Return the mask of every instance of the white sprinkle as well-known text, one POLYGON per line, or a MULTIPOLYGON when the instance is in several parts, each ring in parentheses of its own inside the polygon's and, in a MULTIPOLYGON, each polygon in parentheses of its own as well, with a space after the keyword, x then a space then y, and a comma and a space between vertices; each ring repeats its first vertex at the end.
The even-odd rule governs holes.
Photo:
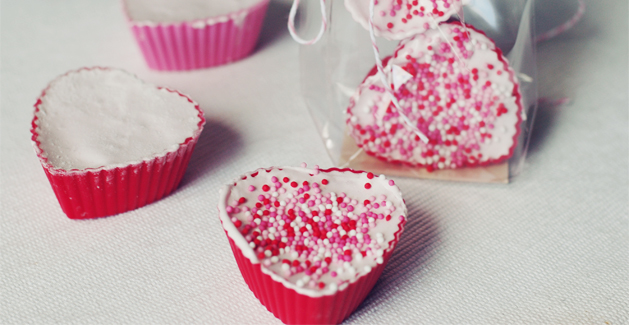
POLYGON ((272 193, 272 197, 273 197, 277 198, 279 195, 279 193, 275 192, 274 192, 272 193))
POLYGON ((286 271, 290 269, 290 268, 289 264, 285 263, 282 263, 282 267, 281 265, 282 270, 286 271))
POLYGON ((298 287, 302 287, 304 286, 304 282, 302 280, 298 280, 297 279, 296 284, 298 287))
POLYGON ((255 248, 255 243, 254 242, 250 242, 249 245, 251 248, 255 248))
POLYGON ((328 286, 330 290, 334 292, 337 291, 338 287, 337 287, 336 283, 330 283, 328 286))
POLYGON ((383 262, 383 258, 381 257, 377 257, 376 259, 376 263, 378 264, 382 264, 383 262))
POLYGON ((369 266, 365 266, 364 269, 365 273, 367 273, 371 272, 372 268, 369 266))
POLYGON ((272 258, 271 256, 271 262, 273 263, 277 263, 279 259, 277 256, 273 256, 272 258))
POLYGON ((270 257, 272 254, 273 253, 269 250, 265 250, 264 253, 264 254, 266 257, 270 257))

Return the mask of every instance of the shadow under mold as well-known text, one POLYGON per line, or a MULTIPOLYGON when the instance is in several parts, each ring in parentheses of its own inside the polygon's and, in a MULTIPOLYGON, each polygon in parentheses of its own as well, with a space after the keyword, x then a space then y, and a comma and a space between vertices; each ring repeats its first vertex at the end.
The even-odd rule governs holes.
POLYGON ((565 105, 556 105, 549 102, 545 103, 540 101, 535 117, 535 121, 531 130, 528 146, 527 156, 534 156, 543 149, 544 140, 552 133, 552 130, 561 112, 561 109, 565 107, 565 105))
POLYGON ((178 188, 182 188, 195 181, 203 177, 212 170, 216 170, 221 165, 240 152, 243 146, 242 140, 239 134, 225 125, 215 120, 210 119, 206 119, 206 123, 192 155, 186 172, 178 188))
POLYGON ((395 291, 396 294, 408 289, 408 283, 404 284, 410 275, 418 272, 429 263, 437 247, 440 240, 440 228, 435 217, 427 213, 422 212, 418 206, 412 205, 408 205, 408 219, 403 233, 394 253, 376 284, 364 301, 359 306, 355 312, 347 320, 354 318, 364 310, 368 310, 378 303, 378 298, 395 291))
POLYGON ((254 52, 259 51, 271 45, 283 36, 287 36, 288 34, 287 23, 291 5, 288 3, 276 1, 271 1, 268 6, 267 12, 263 24, 259 39, 254 52))

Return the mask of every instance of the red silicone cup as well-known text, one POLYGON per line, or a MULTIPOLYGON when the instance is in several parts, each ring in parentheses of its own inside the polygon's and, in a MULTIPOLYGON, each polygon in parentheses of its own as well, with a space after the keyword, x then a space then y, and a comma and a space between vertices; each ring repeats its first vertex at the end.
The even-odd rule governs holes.
POLYGON ((188 97, 174 90, 163 88, 184 98, 194 105, 200 119, 197 130, 174 150, 156 157, 122 167, 106 168, 107 167, 67 170, 56 168, 49 163, 45 153, 40 146, 39 135, 37 131, 38 123, 37 113, 48 88, 42 92, 35 105, 35 114, 31 124, 31 139, 40 162, 64 213, 71 219, 86 219, 102 217, 118 214, 144 206, 158 200, 172 192, 179 184, 184 174, 195 146, 203 129, 205 122, 203 112, 198 105, 188 97))
POLYGON ((262 0, 255 5, 229 14, 200 20, 171 23, 154 23, 133 21, 129 16, 125 7, 125 12, 129 25, 147 63, 150 69, 165 71, 173 71, 199 69, 222 65, 239 60, 247 56, 254 48, 259 36, 267 9, 269 0, 262 0))
MULTIPOLYGON (((405 218, 398 223, 398 229, 394 234, 394 238, 383 255, 383 263, 374 267, 371 272, 360 277, 342 290, 338 290, 335 294, 318 297, 312 297, 301 294, 292 289, 286 287, 281 283, 276 281, 269 275, 262 271, 261 264, 253 262, 243 254, 232 238, 226 233, 237 263, 243 277, 250 289, 263 305, 276 317, 286 324, 339 324, 352 314, 373 288, 393 253, 406 224, 405 218)), ((320 169, 319 172, 340 171, 358 173, 366 173, 346 168, 345 169, 332 168, 328 169, 320 169)))

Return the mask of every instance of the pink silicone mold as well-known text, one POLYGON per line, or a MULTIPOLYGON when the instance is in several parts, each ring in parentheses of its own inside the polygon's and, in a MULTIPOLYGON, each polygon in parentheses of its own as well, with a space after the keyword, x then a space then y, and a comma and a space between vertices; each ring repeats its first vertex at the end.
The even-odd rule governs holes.
POLYGON ((188 70, 206 68, 225 64, 239 60, 247 56, 254 48, 259 36, 269 0, 263 0, 253 6, 222 16, 212 17, 202 20, 188 21, 172 23, 157 23, 139 22, 133 21, 127 13, 128 22, 135 38, 150 69, 166 71, 188 70))

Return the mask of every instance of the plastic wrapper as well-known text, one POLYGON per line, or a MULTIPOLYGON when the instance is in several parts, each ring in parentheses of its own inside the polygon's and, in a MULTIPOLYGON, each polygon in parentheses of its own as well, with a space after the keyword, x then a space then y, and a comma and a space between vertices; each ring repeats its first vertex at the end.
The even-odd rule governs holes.
MULTIPOLYGON (((321 40, 313 45, 300 47, 300 63, 302 92, 311 115, 332 160, 337 166, 366 170, 387 175, 464 181, 506 183, 510 178, 520 173, 524 164, 531 129, 537 106, 536 55, 533 0, 516 0, 507 2, 495 0, 469 0, 461 12, 450 19, 455 20, 462 16, 465 23, 486 34, 504 54, 517 77, 522 103, 521 121, 516 145, 510 158, 504 162, 473 167, 429 171, 425 168, 397 163, 387 162, 365 153, 348 134, 346 110, 350 102, 350 98, 375 64, 369 31, 353 19, 342 0, 327 0, 326 7, 328 26, 321 40)), ((306 38, 317 33, 321 24, 321 12, 317 0, 302 3, 299 31, 306 38)), ((391 55, 400 41, 390 41, 377 36, 377 43, 382 60, 391 55)))

